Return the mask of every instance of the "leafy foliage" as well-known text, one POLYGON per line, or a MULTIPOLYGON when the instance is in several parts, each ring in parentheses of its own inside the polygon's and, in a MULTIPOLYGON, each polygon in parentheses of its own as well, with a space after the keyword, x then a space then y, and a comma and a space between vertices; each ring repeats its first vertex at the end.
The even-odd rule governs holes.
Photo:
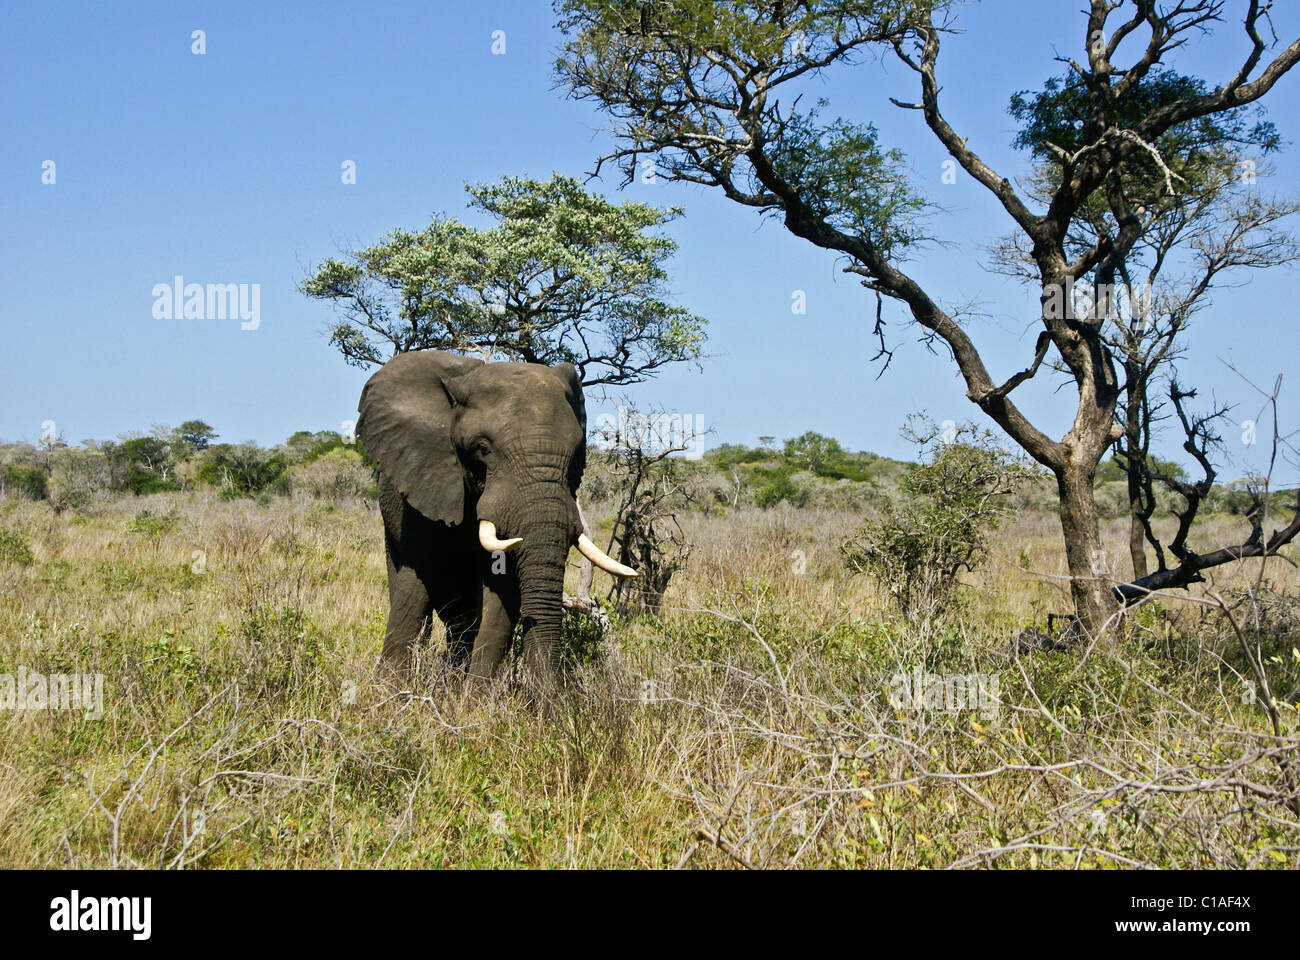
POLYGON ((176 529, 179 523, 180 518, 174 510, 162 515, 146 509, 138 512, 126 526, 127 531, 139 535, 156 542, 176 529))
POLYGON ((770 470, 755 471, 767 481, 755 491, 755 502, 757 506, 765 508, 774 506, 781 502, 787 502, 797 507, 805 505, 808 499, 808 492, 795 484, 792 479, 793 468, 786 466, 770 470))
POLYGON ((373 246, 323 261, 301 287, 307 296, 336 303, 342 314, 330 337, 349 363, 359 366, 381 363, 397 352, 420 349, 478 352, 497 358, 551 364, 573 362, 586 384, 633 383, 649 378, 661 365, 700 358, 706 321, 667 301, 668 279, 664 264, 676 250, 676 242, 654 230, 681 215, 680 207, 663 210, 637 202, 616 204, 584 190, 578 180, 556 175, 546 182, 510 176, 495 184, 467 186, 471 209, 489 217, 495 225, 481 230, 441 215, 420 233, 397 229, 373 246))
POLYGON ((198 480, 220 487, 229 496, 249 495, 271 489, 284 491, 287 481, 285 474, 287 464, 283 456, 272 451, 263 450, 251 444, 220 444, 209 450, 197 472, 198 480))
POLYGON ((295 495, 304 495, 324 500, 335 501, 378 495, 373 470, 365 464, 362 454, 355 449, 340 445, 331 448, 315 456, 307 458, 292 467, 290 473, 290 484, 295 495))
MULTIPOLYGON (((1094 98, 1084 78, 1072 71, 1062 77, 1048 78, 1040 91, 1019 91, 1010 98, 1009 113, 1023 125, 1012 143, 1018 148, 1032 152, 1039 160, 1059 160, 1059 150, 1072 154, 1097 141, 1104 131, 1094 98)), ((1226 143, 1252 146, 1267 154, 1277 149, 1281 140, 1273 123, 1263 119, 1262 108, 1250 106, 1192 119, 1166 130, 1157 143, 1167 165, 1190 166, 1209 157, 1226 143)), ((1204 80, 1180 74, 1170 68, 1155 68, 1125 90, 1110 104, 1107 122, 1121 128, 1134 128, 1155 109, 1186 98, 1203 96, 1209 90, 1204 80)), ((1127 169, 1138 178, 1155 185, 1163 179, 1150 154, 1142 151, 1128 160, 1127 169)))
POLYGON ((18 566, 29 566, 34 560, 32 551, 25 537, 16 531, 0 529, 0 563, 18 566))
POLYGON ((850 569, 872 575, 891 593, 903 613, 910 618, 928 618, 941 612, 951 599, 961 570, 974 570, 987 553, 988 534, 996 528, 1004 511, 1003 499, 1030 475, 1026 467, 994 444, 992 435, 967 425, 952 442, 939 442, 933 425, 922 422, 921 431, 913 433, 930 448, 930 457, 904 480, 904 499, 883 503, 879 516, 865 522, 840 548, 850 569))
POLYGON ((0 491, 12 491, 31 500, 43 500, 46 495, 46 479, 44 474, 36 468, 11 464, 7 464, 0 471, 0 491))
POLYGON ((218 436, 215 430, 202 420, 192 420, 182 423, 172 434, 172 443, 182 458, 187 460, 192 455, 204 452, 218 436))
POLYGON ((855 484, 874 484, 901 471, 901 466, 871 454, 846 451, 838 441, 814 431, 807 431, 799 436, 785 440, 780 450, 773 448, 774 438, 765 438, 769 444, 756 448, 735 444, 725 444, 707 452, 703 458, 716 469, 730 475, 734 487, 752 490, 754 502, 761 507, 770 507, 782 502, 802 507, 810 503, 810 490, 795 479, 800 473, 829 481, 850 481, 855 484))
POLYGON ((830 227, 860 239, 882 253, 900 255, 922 239, 916 223, 927 205, 910 183, 901 150, 881 148, 874 124, 824 118, 825 99, 801 109, 797 94, 783 100, 780 93, 797 82, 816 77, 836 61, 903 38, 914 20, 948 4, 929 0, 821 0, 797 4, 673 0, 663 3, 606 3, 599 0, 567 0, 556 4, 566 43, 556 71, 576 96, 598 100, 616 119, 627 147, 616 156, 629 180, 641 154, 654 154, 657 169, 668 178, 723 187, 729 196, 772 217, 782 217, 789 199, 772 183, 775 178, 797 190, 799 208, 830 227))

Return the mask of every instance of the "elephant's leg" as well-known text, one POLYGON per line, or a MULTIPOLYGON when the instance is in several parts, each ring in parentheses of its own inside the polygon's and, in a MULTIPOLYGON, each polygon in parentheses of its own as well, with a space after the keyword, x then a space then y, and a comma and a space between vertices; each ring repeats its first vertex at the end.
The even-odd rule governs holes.
POLYGON ((439 615, 446 627, 446 646, 445 661, 450 667, 463 672, 469 663, 480 624, 479 601, 476 595, 472 600, 458 600, 439 610, 439 615))
POLYGON ((397 567, 390 556, 388 562, 388 581, 390 605, 382 655, 382 664, 403 674, 409 669, 413 645, 419 639, 428 635, 432 612, 428 590, 423 578, 411 566, 397 567))
POLYGON ((470 662, 470 675, 482 679, 490 679, 495 676, 506 654, 519 614, 519 596, 517 587, 512 578, 503 575, 495 578, 498 582, 485 582, 482 593, 482 615, 470 662))

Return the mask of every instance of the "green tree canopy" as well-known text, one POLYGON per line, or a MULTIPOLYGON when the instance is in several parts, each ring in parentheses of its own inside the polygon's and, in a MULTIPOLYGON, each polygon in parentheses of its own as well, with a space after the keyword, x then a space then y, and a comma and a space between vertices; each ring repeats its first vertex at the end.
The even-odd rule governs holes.
POLYGON ((172 434, 172 444, 185 459, 189 459, 192 455, 206 450, 218 436, 215 429, 202 420, 190 420, 182 423, 172 434))
POLYGON ((815 474, 821 475, 830 460, 842 456, 843 452, 841 445, 835 439, 826 437, 814 431, 807 431, 798 437, 786 440, 784 448, 785 457, 815 474))
POLYGON ((546 363, 572 362, 585 384, 633 383, 648 379, 663 364, 700 358, 706 320, 667 302, 668 276, 664 265, 676 250, 676 242, 656 230, 682 214, 680 208, 661 209, 635 202, 616 204, 584 190, 579 181, 556 174, 546 182, 510 176, 493 185, 469 185, 470 208, 490 217, 494 225, 479 229, 440 215, 423 231, 395 230, 373 246, 323 261, 301 286, 306 296, 335 302, 341 312, 330 337, 349 363, 359 366, 381 363, 397 353, 418 348, 478 352, 494 358, 546 363))

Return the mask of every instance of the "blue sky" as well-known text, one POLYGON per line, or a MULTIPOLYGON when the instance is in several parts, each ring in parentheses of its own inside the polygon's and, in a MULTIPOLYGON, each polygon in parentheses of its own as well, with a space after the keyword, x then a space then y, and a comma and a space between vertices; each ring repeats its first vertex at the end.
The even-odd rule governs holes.
MULTIPOLYGON (((549 67, 558 41, 549 2, 488 0, 474 3, 10 3, 0 38, 0 283, 4 349, 0 361, 0 439, 35 441, 48 419, 70 443, 202 417, 226 440, 276 443, 298 429, 336 429, 352 416, 366 373, 346 365, 324 337, 331 310, 296 291, 307 267, 342 250, 371 243, 393 227, 420 228, 435 211, 465 216, 464 183, 514 174, 586 173, 610 142, 592 105, 567 101, 554 89, 549 67), (179 274, 189 282, 261 284, 261 326, 242 331, 238 320, 156 320, 151 289, 179 274), (356 163, 357 183, 341 183, 341 163, 356 163), (191 53, 193 30, 205 31, 206 53, 191 53), (505 30, 506 54, 491 53, 495 30, 505 30), (46 160, 55 162, 56 184, 41 183, 46 160)), ((703 188, 661 182, 629 186, 623 196, 687 209, 670 230, 682 247, 672 269, 676 300, 710 319, 709 360, 626 390, 636 402, 703 416, 718 442, 754 443, 761 434, 785 438, 815 428, 848 446, 906 458, 916 453, 897 433, 908 412, 924 410, 937 419, 979 419, 949 358, 930 354, 896 308, 888 331, 897 348, 891 368, 877 381, 870 331, 874 300, 827 255, 703 188), (807 314, 791 313, 794 290, 806 292, 807 314)), ((916 113, 891 107, 887 98, 916 99, 914 79, 893 64, 864 63, 821 83, 835 113, 877 123, 885 141, 906 151, 914 178, 943 209, 930 226, 951 243, 924 251, 908 268, 949 307, 972 303, 982 312, 968 321, 996 378, 1023 368, 1033 352, 1035 297, 985 268, 984 246, 1010 228, 1005 213, 969 178, 942 184, 943 152, 916 113)), ((1062 70, 1052 57, 1081 48, 1078 0, 989 0, 961 11, 962 34, 946 39, 940 67, 945 115, 1007 177, 1026 171, 1006 108, 1008 96, 1062 70)), ((1249 275, 1247 286, 1222 290, 1192 330, 1182 376, 1219 400, 1238 403, 1237 420, 1255 416, 1260 400, 1223 362, 1230 359, 1257 383, 1270 385, 1300 351, 1293 269, 1249 275)), ((1231 18, 1214 39, 1193 42, 1176 65, 1215 82, 1226 77, 1244 47, 1231 18)), ((1016 392, 1021 408, 1054 436, 1064 432, 1074 401, 1058 381, 1043 377, 1016 392)), ((1300 138, 1300 77, 1287 76, 1266 103, 1285 140, 1300 138)), ((1261 190, 1295 192, 1300 156, 1289 143, 1261 190)), ((1267 449, 1242 445, 1229 429, 1230 476, 1263 462, 1267 449)), ((1283 426, 1300 427, 1300 382, 1283 381, 1283 426)), ((1284 43, 1300 32, 1300 9, 1285 3, 1274 19, 1284 43)), ((618 181, 609 176, 593 187, 613 195, 618 181)), ((589 414, 609 408, 589 397, 589 414)))

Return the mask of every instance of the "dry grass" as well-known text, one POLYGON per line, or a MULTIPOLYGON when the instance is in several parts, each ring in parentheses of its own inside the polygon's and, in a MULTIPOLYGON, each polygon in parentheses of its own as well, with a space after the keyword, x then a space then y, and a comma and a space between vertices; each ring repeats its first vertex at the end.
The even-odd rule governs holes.
MULTIPOLYGON (((222 501, 200 493, 108 501, 56 517, 45 504, 0 500, 0 525, 31 544, 31 563, 0 563, 0 670, 105 674, 104 716, 94 720, 77 711, 0 711, 0 866, 553 867, 1279 866, 1295 863, 1300 833, 1284 763, 1297 755, 1293 638, 1267 617, 1261 621, 1285 728, 1276 736, 1261 705, 1242 701, 1244 667, 1222 616, 1204 603, 1164 601, 1185 616, 1172 620, 1150 606, 1093 649, 1013 655, 1007 645, 1018 630, 1066 608, 1059 531, 1053 516, 1027 510, 999 534, 993 562, 969 580, 946 620, 904 627, 871 583, 842 569, 837 544, 857 518, 830 510, 744 510, 683 518, 694 552, 657 618, 617 623, 599 655, 574 667, 579 691, 550 719, 539 718, 508 685, 472 692, 440 673, 433 654, 408 691, 389 688, 373 674, 387 608, 379 517, 364 503, 222 501), (974 710, 899 709, 886 700, 892 676, 919 668, 939 674, 976 673, 999 678, 1001 705, 994 717, 974 710)), ((1224 573, 1193 596, 1230 595, 1259 573, 1258 564, 1224 573)), ((1297 593, 1295 569, 1273 560, 1267 574, 1277 595, 1297 593)), ((1113 520, 1105 532, 1122 559, 1125 526, 1113 520)))

